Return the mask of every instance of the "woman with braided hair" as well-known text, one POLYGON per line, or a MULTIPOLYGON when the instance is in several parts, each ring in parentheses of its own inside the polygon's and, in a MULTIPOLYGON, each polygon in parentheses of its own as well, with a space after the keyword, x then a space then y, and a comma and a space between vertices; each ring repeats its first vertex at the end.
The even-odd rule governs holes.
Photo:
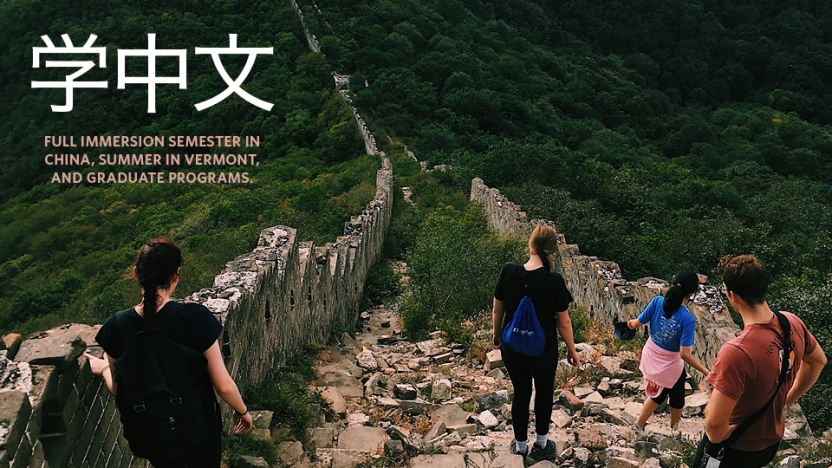
POLYGON ((681 417, 685 402, 685 362, 706 376, 710 373, 691 352, 695 337, 696 318, 686 308, 689 297, 698 290, 698 275, 691 270, 683 269, 676 274, 672 281, 672 285, 663 296, 656 296, 638 317, 627 322, 629 329, 635 329, 650 322, 650 337, 643 348, 640 367, 645 379, 647 397, 644 402, 637 424, 641 429, 645 428, 648 419, 669 395, 670 400, 671 428, 675 428, 681 417))
MULTIPOLYGON (((193 390, 197 407, 205 409, 201 420, 208 422, 199 432, 198 446, 184 450, 185 454, 171 458, 169 453, 146 455, 134 454, 148 459, 155 468, 219 467, 221 456, 221 419, 214 391, 234 410, 234 427, 236 435, 251 431, 252 419, 236 385, 227 371, 218 342, 222 327, 209 310, 201 304, 177 302, 170 300, 180 279, 181 251, 174 243, 163 239, 150 240, 142 247, 131 275, 141 285, 142 299, 140 303, 109 318, 103 325, 96 336, 96 340, 105 352, 103 360, 86 353, 93 373, 102 376, 109 391, 119 400, 118 388, 123 379, 122 370, 126 365, 122 363, 120 368, 118 361, 123 355, 128 359, 138 336, 148 330, 159 330, 165 338, 150 343, 174 346, 166 349, 183 350, 183 356, 189 356, 189 363, 196 362, 184 379, 193 390)), ((154 370, 159 367, 158 362, 140 353, 139 358, 145 365, 145 370, 154 370)), ((127 422, 123 413, 122 420, 125 424, 125 435, 133 448, 134 441, 127 437, 127 422)), ((171 398, 171 404, 176 404, 176 398, 171 398)), ((120 405, 120 414, 125 412, 120 405)), ((175 419, 171 417, 171 427, 175 419)))

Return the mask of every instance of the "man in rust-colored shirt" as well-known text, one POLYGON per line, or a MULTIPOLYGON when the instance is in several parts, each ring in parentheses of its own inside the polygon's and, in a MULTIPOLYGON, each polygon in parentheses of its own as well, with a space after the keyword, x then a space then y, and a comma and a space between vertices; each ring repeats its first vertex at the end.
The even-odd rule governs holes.
POLYGON ((781 363, 786 361, 782 355, 785 348, 784 333, 777 318, 765 300, 768 278, 763 264, 752 255, 722 257, 718 267, 730 304, 743 317, 744 329, 739 336, 725 343, 718 354, 712 370, 706 379, 714 388, 705 412, 705 437, 700 445, 694 466, 698 467, 703 451, 711 453, 710 444, 725 441, 738 426, 765 406, 765 410, 737 440, 724 450, 721 467, 764 467, 774 458, 785 431, 784 408, 792 404, 814 384, 826 362, 825 354, 801 319, 789 312, 781 312, 789 320, 792 351, 788 361, 792 367, 778 391, 781 363), (776 389, 778 394, 772 401, 776 389))

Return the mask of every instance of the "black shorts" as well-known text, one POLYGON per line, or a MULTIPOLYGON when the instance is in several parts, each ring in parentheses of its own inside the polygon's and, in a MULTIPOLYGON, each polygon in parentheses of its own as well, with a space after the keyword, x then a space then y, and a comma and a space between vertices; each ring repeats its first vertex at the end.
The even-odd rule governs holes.
POLYGON ((656 404, 661 405, 669 395, 670 399, 670 407, 676 409, 682 409, 685 405, 685 379, 686 373, 684 367, 679 378, 672 388, 664 388, 662 392, 657 397, 651 398, 656 404))

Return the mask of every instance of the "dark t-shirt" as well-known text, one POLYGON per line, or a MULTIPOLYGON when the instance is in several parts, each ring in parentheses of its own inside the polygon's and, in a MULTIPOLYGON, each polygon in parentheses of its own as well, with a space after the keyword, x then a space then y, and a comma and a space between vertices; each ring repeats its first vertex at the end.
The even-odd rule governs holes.
POLYGON ((557 318, 556 313, 566 311, 573 299, 565 284, 564 278, 560 274, 549 272, 543 267, 529 272, 521 265, 507 263, 502 269, 495 287, 494 298, 503 302, 504 318, 500 329, 504 329, 510 322, 522 298, 527 295, 531 297, 541 325, 546 335, 546 346, 542 355, 538 357, 527 357, 514 352, 506 346, 501 346, 504 362, 509 366, 518 362, 527 368, 555 367, 557 363, 557 318))
MULTIPOLYGON (((201 353, 207 351, 220 336, 222 326, 205 306, 195 303, 184 303, 176 311, 173 302, 168 302, 157 314, 174 313, 174 315, 170 320, 170 333, 169 338, 178 343, 201 353)), ((115 314, 106 320, 96 336, 96 340, 106 353, 114 359, 118 359, 124 351, 125 346, 115 314)), ((148 328, 148 323, 132 308, 130 315, 137 330, 143 330, 148 328)))

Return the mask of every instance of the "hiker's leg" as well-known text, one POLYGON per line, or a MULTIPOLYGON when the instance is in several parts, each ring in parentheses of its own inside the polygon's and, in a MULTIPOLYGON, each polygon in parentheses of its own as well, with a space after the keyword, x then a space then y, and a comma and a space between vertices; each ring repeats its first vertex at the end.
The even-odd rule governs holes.
POLYGON ((671 428, 675 429, 682 416, 683 408, 676 408, 670 407, 670 416, 671 416, 670 420, 671 428))
POLYGON ((645 400, 640 414, 637 423, 642 429, 646 426, 647 421, 649 418, 659 406, 659 403, 656 403, 653 398, 647 397, 645 400))
POLYGON ((207 430, 207 436, 202 440, 198 451, 188 458, 188 468, 219 468, 222 455, 222 433, 221 420, 219 417, 219 405, 213 402, 211 407, 205 409, 209 414, 207 420, 214 424, 214 427, 207 430))
POLYGON ((514 388, 514 395, 512 403, 512 422, 515 434, 515 439, 521 442, 527 440, 527 431, 529 420, 529 408, 532 390, 532 375, 528 370, 519 368, 508 368, 510 378, 514 388))
POLYGON ((670 399, 669 403, 671 408, 670 410, 671 418, 671 427, 674 428, 680 420, 685 403, 685 381, 686 373, 683 368, 682 373, 674 386, 670 391, 669 397, 670 399))
POLYGON ((548 435, 553 405, 554 383, 555 380, 556 368, 534 372, 535 398, 534 408, 535 412, 536 434, 541 436, 548 435))

